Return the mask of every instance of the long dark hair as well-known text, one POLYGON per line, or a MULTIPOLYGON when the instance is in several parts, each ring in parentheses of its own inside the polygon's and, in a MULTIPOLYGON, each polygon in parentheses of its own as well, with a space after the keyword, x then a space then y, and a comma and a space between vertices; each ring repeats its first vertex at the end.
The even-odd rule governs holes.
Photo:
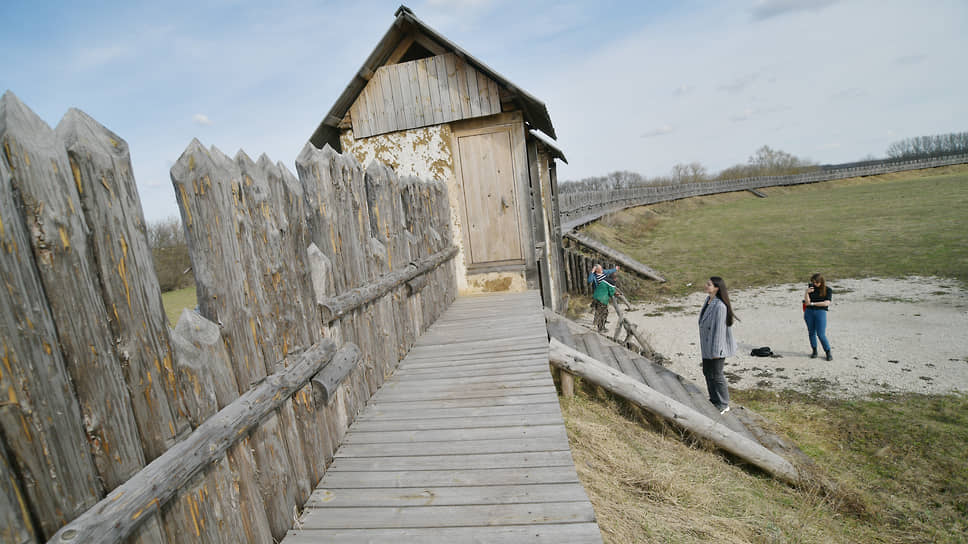
POLYGON ((718 298, 726 305, 727 313, 726 322, 727 326, 732 326, 734 321, 739 321, 739 318, 734 314, 729 297, 727 287, 725 281, 720 277, 714 276, 709 278, 710 282, 716 287, 718 288, 716 296, 718 298))
POLYGON ((819 282, 819 286, 818 290, 821 297, 825 297, 827 289, 823 275, 819 273, 814 273, 810 279, 811 283, 815 282, 819 282))

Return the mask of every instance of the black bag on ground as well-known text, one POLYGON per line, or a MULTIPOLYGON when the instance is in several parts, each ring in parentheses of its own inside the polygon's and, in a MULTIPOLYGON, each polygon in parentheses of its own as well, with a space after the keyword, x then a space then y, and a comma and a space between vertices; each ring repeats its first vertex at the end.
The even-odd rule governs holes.
POLYGON ((770 347, 761 347, 755 348, 751 351, 751 356, 762 357, 771 357, 773 354, 770 347))

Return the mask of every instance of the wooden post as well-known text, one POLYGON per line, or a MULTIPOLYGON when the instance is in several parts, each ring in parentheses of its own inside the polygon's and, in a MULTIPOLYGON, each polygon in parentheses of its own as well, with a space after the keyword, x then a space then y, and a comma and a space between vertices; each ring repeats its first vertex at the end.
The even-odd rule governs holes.
POLYGON ((131 404, 147 462, 160 455, 190 430, 175 377, 164 309, 145 229, 145 225, 126 142, 80 110, 70 109, 57 127, 56 132, 66 149, 73 175, 91 232, 90 238, 96 259, 104 304, 113 311, 108 323, 121 360, 118 365, 124 372, 124 378, 131 393, 131 404))
POLYGON ((711 441, 721 448, 743 459, 786 482, 796 484, 800 483, 800 475, 793 465, 768 449, 721 424, 635 380, 595 359, 568 347, 555 339, 551 339, 549 356, 552 363, 636 404, 695 434, 700 437, 711 441))
MULTIPOLYGON (((282 358, 274 334, 275 326, 258 263, 251 263, 264 253, 252 238, 252 219, 246 203, 246 192, 241 188, 242 172, 237 163, 216 148, 207 149, 194 139, 172 168, 171 173, 184 223, 195 275, 199 305, 202 315, 221 326, 221 336, 233 363, 239 390, 241 394, 266 377, 269 368, 282 358)), ((299 449, 294 447, 297 461, 293 462, 287 443, 299 443, 298 433, 294 426, 291 405, 285 402, 277 416, 268 417, 264 423, 253 430, 252 443, 258 466, 258 482, 274 538, 281 539, 292 523, 292 516, 300 492, 307 492, 309 471, 306 463, 300 461, 299 449)))
POLYGON ((569 371, 565 370, 561 370, 560 375, 560 380, 562 391, 562 396, 566 398, 570 398, 574 396, 574 382, 573 375, 569 371))
POLYGON ((4 360, 10 362, 0 379, 6 401, 0 408, 0 423, 13 465, 25 476, 25 493, 39 521, 38 532, 46 536, 95 502, 103 491, 102 483, 115 486, 143 466, 144 457, 134 420, 129 411, 130 401, 107 326, 108 316, 98 291, 98 281, 89 258, 87 231, 78 194, 65 151, 47 125, 9 91, 0 100, 0 141, 4 167, 0 173, 0 205, 4 228, 0 231, 6 250, 0 253, 0 265, 8 287, 0 290, 3 311, 0 317, 0 332, 5 347, 4 360))

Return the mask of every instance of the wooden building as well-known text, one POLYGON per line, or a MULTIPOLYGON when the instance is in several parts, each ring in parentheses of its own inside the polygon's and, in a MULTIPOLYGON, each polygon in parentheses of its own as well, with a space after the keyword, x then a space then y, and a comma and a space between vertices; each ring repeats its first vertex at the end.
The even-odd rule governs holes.
POLYGON ((326 143, 338 151, 351 153, 364 165, 375 159, 394 168, 399 175, 446 181, 449 191, 454 238, 461 250, 457 260, 458 288, 463 293, 540 289, 545 306, 558 309, 563 289, 561 245, 555 160, 566 160, 554 142, 555 132, 545 105, 421 21, 404 5, 396 11, 394 22, 313 134, 310 141, 321 149, 326 143))

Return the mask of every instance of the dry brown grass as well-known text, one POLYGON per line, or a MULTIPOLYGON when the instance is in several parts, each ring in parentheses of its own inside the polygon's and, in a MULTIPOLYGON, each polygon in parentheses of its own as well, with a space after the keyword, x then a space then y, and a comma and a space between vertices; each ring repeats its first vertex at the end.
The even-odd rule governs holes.
POLYGON ((579 476, 594 506, 599 525, 606 543, 676 542, 685 543, 715 542, 730 543, 767 542, 796 542, 813 543, 879 541, 874 533, 859 520, 843 513, 843 504, 816 490, 798 490, 732 463, 722 455, 667 427, 656 432, 634 408, 584 390, 571 400, 561 399, 570 441, 579 476))

